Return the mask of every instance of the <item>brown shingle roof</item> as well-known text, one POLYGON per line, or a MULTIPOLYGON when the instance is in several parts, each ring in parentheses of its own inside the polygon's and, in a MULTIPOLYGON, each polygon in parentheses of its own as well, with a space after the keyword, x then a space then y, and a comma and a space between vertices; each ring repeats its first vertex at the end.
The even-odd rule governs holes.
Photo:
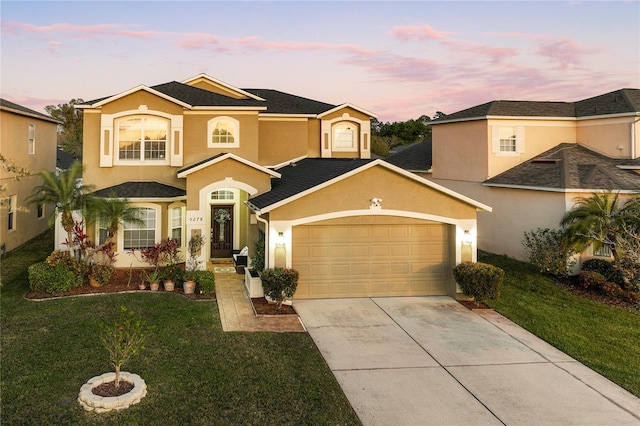
POLYGON ((563 143, 543 153, 524 163, 514 167, 484 182, 487 186, 510 186, 558 189, 611 190, 640 191, 640 175, 632 171, 620 169, 618 165, 631 165, 629 160, 613 159, 595 152, 581 145, 574 143, 563 143))
POLYGON ((432 124, 446 123, 452 121, 460 121, 484 119, 490 116, 537 117, 569 117, 574 118, 615 114, 636 113, 640 112, 640 89, 632 89, 626 88, 576 102, 549 102, 496 100, 459 111, 432 121, 432 124))

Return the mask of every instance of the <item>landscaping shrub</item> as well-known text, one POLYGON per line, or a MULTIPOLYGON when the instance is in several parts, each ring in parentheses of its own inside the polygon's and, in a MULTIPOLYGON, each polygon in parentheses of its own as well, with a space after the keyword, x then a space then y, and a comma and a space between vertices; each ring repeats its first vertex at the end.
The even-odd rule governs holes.
POLYGON ((74 272, 69 270, 64 264, 59 264, 55 267, 51 267, 45 261, 31 265, 28 270, 30 290, 37 292, 44 292, 50 294, 54 294, 70 290, 81 285, 83 281, 83 276, 74 272))
POLYGON ((170 264, 162 271, 162 275, 165 280, 170 280, 176 283, 180 283, 184 281, 185 274, 185 270, 181 265, 177 264, 170 264))
POLYGON ((264 271, 265 253, 265 233, 261 230, 259 230, 259 236, 257 240, 254 245, 254 256, 252 260, 252 267, 254 271, 259 272, 264 271))
POLYGON ((604 285, 607 281, 606 277, 599 272, 591 271, 586 271, 582 270, 579 274, 577 279, 580 286, 586 289, 597 290, 601 290, 604 285))
POLYGON ((62 266, 71 271, 78 274, 83 275, 86 273, 86 268, 84 263, 78 260, 74 257, 71 257, 69 251, 55 250, 47 257, 46 262, 50 267, 54 268, 58 266, 62 266))
POLYGON ((263 270, 260 275, 265 295, 267 296, 272 300, 276 302, 277 310, 280 310, 284 299, 293 297, 297 287, 299 275, 298 271, 290 268, 272 268, 263 270))
POLYGON ((215 290, 215 280, 213 272, 204 270, 205 271, 194 271, 191 276, 196 283, 196 293, 205 295, 212 294, 215 290))
POLYGON ((453 273, 456 281, 460 286, 464 294, 475 299, 476 305, 482 301, 488 299, 495 299, 499 297, 502 283, 504 276, 504 270, 489 264, 483 263, 464 262, 453 267, 453 273))
POLYGON ((607 281, 617 284, 618 286, 625 287, 624 277, 623 273, 617 268, 616 268, 612 262, 602 259, 589 259, 583 263, 581 269, 585 271, 597 272, 605 277, 607 281))
POLYGON ((570 258, 574 254, 574 250, 570 248, 563 237, 563 232, 560 230, 552 230, 548 228, 538 229, 524 233, 524 238, 522 242, 526 254, 530 263, 537 267, 542 273, 548 273, 557 277, 567 277, 574 262, 570 258))

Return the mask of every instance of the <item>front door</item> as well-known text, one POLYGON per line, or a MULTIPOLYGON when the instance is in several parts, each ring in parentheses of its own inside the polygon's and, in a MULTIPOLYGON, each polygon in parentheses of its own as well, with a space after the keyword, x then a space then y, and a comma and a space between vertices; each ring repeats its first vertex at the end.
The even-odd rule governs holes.
POLYGON ((213 205, 211 208, 211 258, 228 258, 232 257, 233 251, 233 217, 234 205, 213 205))

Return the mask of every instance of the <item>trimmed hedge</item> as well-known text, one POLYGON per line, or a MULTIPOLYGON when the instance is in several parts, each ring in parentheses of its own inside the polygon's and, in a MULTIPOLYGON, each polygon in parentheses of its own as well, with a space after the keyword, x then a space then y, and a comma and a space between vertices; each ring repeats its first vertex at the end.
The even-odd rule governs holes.
POLYGON ((264 269, 260 275, 265 295, 276 302, 277 310, 279 310, 284 300, 293 296, 297 288, 299 275, 298 271, 290 268, 278 268, 264 269))
POLYGON ((475 299, 476 305, 482 301, 488 299, 495 299, 499 297, 502 284, 505 272, 501 268, 488 264, 479 262, 475 263, 471 262, 464 262, 453 267, 453 273, 456 281, 460 286, 464 294, 475 299))
POLYGON ((202 270, 203 271, 193 271, 191 276, 196 283, 196 294, 202 294, 207 295, 213 293, 215 290, 215 280, 214 273, 210 271, 202 270))
POLYGON ((77 272, 71 271, 63 264, 60 264, 55 267, 51 267, 47 262, 41 262, 31 265, 28 269, 29 282, 31 290, 37 292, 44 292, 50 294, 54 294, 68 291, 81 285, 83 281, 83 276, 77 272))

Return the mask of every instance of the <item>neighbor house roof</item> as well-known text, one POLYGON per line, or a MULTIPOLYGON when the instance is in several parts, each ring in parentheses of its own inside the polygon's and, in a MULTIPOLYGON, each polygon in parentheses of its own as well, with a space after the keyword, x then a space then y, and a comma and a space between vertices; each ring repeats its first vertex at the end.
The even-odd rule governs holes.
POLYGON ((426 172, 432 168, 432 140, 428 138, 427 140, 409 145, 385 158, 384 160, 390 163, 409 171, 416 172, 426 172))
POLYGON ((119 198, 140 199, 157 198, 169 199, 186 196, 186 190, 153 181, 142 181, 140 182, 125 182, 120 184, 95 191, 94 195, 102 197, 108 197, 114 195, 119 198))
POLYGON ((430 122, 432 124, 442 124, 452 122, 485 119, 492 117, 548 117, 574 119, 595 116, 622 114, 628 114, 637 115, 640 111, 640 89, 632 89, 628 88, 615 91, 576 102, 555 102, 496 100, 459 111, 430 122))
POLYGON ((67 170, 75 160, 76 162, 77 158, 70 154, 59 148, 57 150, 56 168, 62 170, 67 170))
POLYGON ((579 144, 573 143, 563 143, 549 150, 484 182, 485 186, 513 187, 562 191, 567 190, 611 190, 636 192, 640 191, 640 175, 632 171, 620 167, 623 166, 640 166, 640 159, 633 160, 613 159, 593 151, 579 144))
POLYGON ((50 116, 33 110, 17 104, 13 102, 0 98, 0 109, 3 110, 26 116, 28 116, 51 122, 57 124, 61 124, 61 122, 55 119, 50 116))

